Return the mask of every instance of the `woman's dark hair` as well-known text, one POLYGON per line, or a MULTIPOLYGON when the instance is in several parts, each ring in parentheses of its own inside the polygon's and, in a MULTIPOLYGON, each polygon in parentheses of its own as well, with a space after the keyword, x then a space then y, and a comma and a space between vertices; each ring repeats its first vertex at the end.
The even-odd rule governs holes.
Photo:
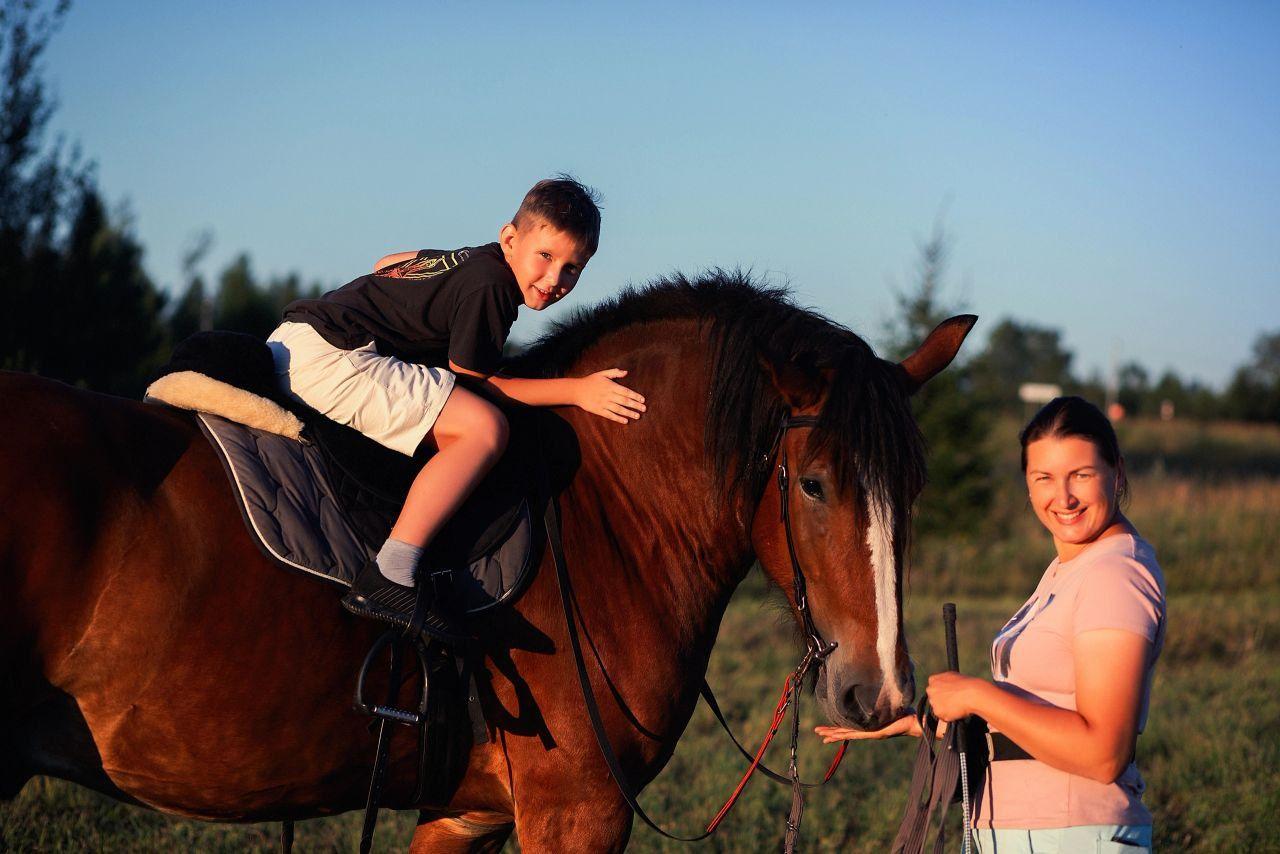
MULTIPOLYGON (((1029 444, 1040 439, 1074 437, 1086 439, 1095 445, 1106 462, 1114 469, 1118 469, 1122 458, 1116 434, 1111 422, 1095 405, 1077 396, 1057 397, 1042 407, 1022 430, 1020 436, 1022 469, 1025 473, 1027 466, 1027 449, 1029 444)), ((1127 478, 1123 478, 1118 486, 1117 503, 1126 498, 1128 491, 1127 478)))

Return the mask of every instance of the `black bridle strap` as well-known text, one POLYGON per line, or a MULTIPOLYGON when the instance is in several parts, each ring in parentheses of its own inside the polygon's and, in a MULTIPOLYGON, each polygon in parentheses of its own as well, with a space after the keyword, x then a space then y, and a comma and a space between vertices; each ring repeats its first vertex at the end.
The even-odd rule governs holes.
POLYGON ((795 416, 784 420, 777 437, 775 447, 779 455, 778 478, 778 487, 780 495, 780 511, 790 560, 793 572, 793 594, 806 636, 806 645, 820 660, 835 649, 835 644, 826 644, 817 629, 808 605, 806 581, 795 548, 791 525, 789 506, 789 473, 787 452, 783 441, 786 431, 794 427, 815 427, 819 420, 813 416, 795 416))
POLYGON ((587 673, 580 640, 563 549, 556 497, 547 494, 546 526, 561 599, 578 678, 594 734, 607 766, 622 796, 634 813, 651 828, 663 836, 676 841, 689 842, 699 841, 710 836, 711 830, 690 838, 674 835, 660 827, 647 815, 638 802, 636 792, 631 786, 607 737, 602 716, 587 673))
POLYGON ((597 742, 607 766, 623 798, 644 823, 664 837, 680 842, 695 842, 708 838, 735 804, 754 771, 763 770, 770 778, 793 787, 793 804, 787 823, 786 851, 793 850, 799 829, 799 820, 803 807, 802 789, 824 784, 832 778, 845 752, 844 744, 838 751, 820 784, 807 784, 800 781, 796 765, 796 754, 799 719, 798 699, 802 682, 809 669, 833 650, 836 644, 826 644, 814 625, 808 606, 803 574, 794 548, 788 509, 789 499, 785 447, 781 442, 788 428, 800 426, 816 426, 817 418, 811 415, 784 418, 768 456, 780 448, 782 456, 778 481, 784 527, 793 570, 796 601, 806 633, 806 654, 786 684, 769 733, 756 756, 749 754, 730 730, 709 687, 703 680, 702 694, 735 745, 752 762, 747 773, 721 810, 702 834, 691 837, 676 836, 658 826, 643 810, 607 737, 602 716, 587 671, 576 621, 571 585, 564 553, 558 507, 544 467, 540 467, 547 504, 545 522, 567 628, 580 687, 597 742), (759 761, 789 706, 795 718, 792 734, 790 773, 787 778, 763 766, 759 761))

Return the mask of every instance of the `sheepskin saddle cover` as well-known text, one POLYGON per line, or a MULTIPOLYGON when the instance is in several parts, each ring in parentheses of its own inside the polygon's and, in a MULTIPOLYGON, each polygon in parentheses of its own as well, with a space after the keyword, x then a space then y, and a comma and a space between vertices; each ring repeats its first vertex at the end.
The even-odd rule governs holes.
MULTIPOLYGON (((271 353, 261 339, 233 332, 201 332, 176 346, 171 360, 147 390, 146 400, 192 411, 223 464, 248 529, 262 551, 280 565, 347 586, 386 539, 413 480, 427 459, 398 454, 290 399, 276 389, 271 353)), ((530 505, 533 477, 524 461, 530 458, 514 445, 428 548, 427 569, 470 570, 453 574, 468 611, 475 613, 514 598, 527 580, 539 532, 530 505)))

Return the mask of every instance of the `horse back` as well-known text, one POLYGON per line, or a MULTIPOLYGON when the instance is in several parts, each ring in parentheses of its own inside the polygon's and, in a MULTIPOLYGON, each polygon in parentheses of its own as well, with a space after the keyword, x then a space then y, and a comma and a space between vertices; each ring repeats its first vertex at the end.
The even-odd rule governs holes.
POLYGON ((175 479, 188 484, 207 474, 209 488, 221 487, 215 461, 188 417, 164 408, 85 390, 33 375, 0 371, 0 506, 7 508, 0 520, 0 611, 7 611, 0 634, 0 651, 16 645, 33 646, 47 666, 69 653, 83 635, 100 595, 116 573, 147 572, 160 541, 159 532, 174 519, 175 479))
POLYGON ((0 472, 0 488, 4 497, 28 497, 22 489, 38 480, 48 484, 50 479, 79 481, 87 488, 97 475, 112 475, 112 486, 126 486, 152 492, 187 449, 198 432, 189 418, 174 410, 81 389, 40 376, 0 371, 0 452, 6 465, 0 472))

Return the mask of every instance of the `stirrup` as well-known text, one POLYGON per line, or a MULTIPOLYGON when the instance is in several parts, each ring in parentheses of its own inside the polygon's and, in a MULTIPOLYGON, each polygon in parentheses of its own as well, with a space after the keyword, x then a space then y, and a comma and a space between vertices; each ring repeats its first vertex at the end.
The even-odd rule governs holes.
POLYGON ((413 606, 402 611, 357 592, 356 588, 366 574, 381 573, 372 561, 362 570, 361 576, 342 600, 343 607, 355 615, 389 624, 403 631, 406 637, 417 638, 424 634, 452 645, 459 645, 469 639, 465 629, 454 615, 452 570, 434 570, 414 588, 407 588, 402 592, 414 595, 413 606))

